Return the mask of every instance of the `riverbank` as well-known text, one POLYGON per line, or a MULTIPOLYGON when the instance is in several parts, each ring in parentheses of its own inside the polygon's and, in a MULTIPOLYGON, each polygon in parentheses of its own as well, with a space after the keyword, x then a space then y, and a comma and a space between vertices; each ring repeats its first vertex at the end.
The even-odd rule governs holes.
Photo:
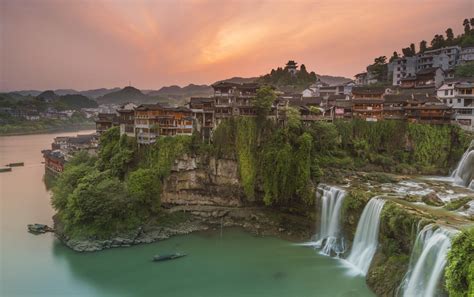
POLYGON ((93 122, 71 124, 67 123, 60 123, 52 126, 44 127, 40 127, 30 126, 10 128, 6 125, 0 129, 0 136, 14 136, 29 135, 50 133, 73 132, 81 130, 88 130, 95 129, 95 123, 93 122))
POLYGON ((189 234, 194 232, 234 227, 238 227, 256 236, 270 236, 293 242, 300 242, 309 240, 314 233, 314 222, 310 217, 293 214, 261 207, 225 207, 201 205, 193 206, 177 206, 166 209, 159 215, 150 219, 146 224, 130 231, 117 233, 105 238, 83 237, 79 236, 72 238, 64 234, 62 224, 58 218, 54 216, 54 227, 57 238, 72 250, 79 252, 93 252, 111 248, 124 247, 129 247, 134 245, 145 244, 168 239, 174 236, 189 234))

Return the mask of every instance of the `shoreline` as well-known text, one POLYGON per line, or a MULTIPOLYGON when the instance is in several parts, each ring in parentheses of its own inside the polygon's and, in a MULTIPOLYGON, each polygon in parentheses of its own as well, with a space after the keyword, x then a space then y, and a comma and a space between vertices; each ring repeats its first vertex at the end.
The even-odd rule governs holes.
POLYGON ((91 124, 92 125, 77 125, 65 127, 54 127, 43 129, 31 131, 18 132, 6 133, 0 133, 0 137, 16 136, 33 135, 42 134, 46 134, 62 132, 73 132, 81 130, 87 130, 91 129, 91 130, 95 129, 95 125, 91 124))
POLYGON ((71 238, 63 234, 61 223, 54 216, 54 234, 65 246, 77 252, 96 252, 112 248, 127 247, 155 242, 168 239, 174 236, 185 235, 192 233, 225 228, 241 228, 245 231, 255 236, 271 236, 292 242, 299 242, 309 240, 314 233, 312 221, 308 218, 303 219, 296 214, 286 214, 279 210, 269 210, 258 207, 227 207, 211 206, 207 207, 197 206, 185 209, 178 207, 165 210, 166 215, 185 215, 185 219, 178 223, 170 224, 150 224, 142 226, 130 231, 116 234, 103 239, 85 238, 71 238), (282 226, 282 219, 286 222, 290 221, 293 223, 282 226))

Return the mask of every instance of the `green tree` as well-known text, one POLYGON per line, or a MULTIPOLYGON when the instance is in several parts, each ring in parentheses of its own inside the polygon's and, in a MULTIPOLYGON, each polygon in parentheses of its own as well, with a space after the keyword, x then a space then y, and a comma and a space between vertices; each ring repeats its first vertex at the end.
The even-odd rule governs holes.
POLYGON ((465 77, 474 77, 474 62, 470 62, 468 63, 456 66, 455 70, 455 74, 456 76, 465 77))
POLYGON ((395 51, 394 51, 392 56, 389 61, 390 62, 394 61, 394 60, 399 58, 399 56, 397 52, 395 51))
POLYGON ((271 111, 274 102, 276 98, 276 95, 273 89, 269 86, 261 86, 257 91, 253 104, 257 109, 258 115, 261 117, 266 117, 271 111))
POLYGON ((155 171, 151 169, 139 168, 129 174, 126 182, 126 186, 127 192, 132 199, 132 202, 139 206, 139 208, 147 212, 158 212, 160 207, 160 198, 161 182, 158 175, 155 171))
POLYGON ((423 40, 420 43, 419 49, 419 53, 424 53, 426 51, 427 47, 427 41, 423 40))
POLYGON ((291 129, 299 129, 301 126, 301 116, 298 110, 299 109, 297 109, 293 107, 289 107, 285 109, 286 118, 288 127, 291 129))
POLYGON ((95 170, 82 177, 77 186, 71 194, 68 200, 64 214, 65 228, 70 231, 79 230, 90 235, 95 234, 109 234, 119 229, 133 227, 129 219, 137 217, 130 214, 130 205, 127 200, 123 186, 119 179, 110 175, 110 171, 100 172, 95 170))
POLYGON ((411 54, 414 56, 416 54, 416 50, 415 45, 416 44, 412 43, 410 45, 411 54))
POLYGON ((452 42, 454 38, 454 34, 452 29, 450 28, 449 27, 446 31, 446 39, 448 42, 452 42))
POLYGON ((464 19, 463 23, 464 29, 464 31, 465 35, 469 35, 470 33, 470 23, 469 19, 464 19))

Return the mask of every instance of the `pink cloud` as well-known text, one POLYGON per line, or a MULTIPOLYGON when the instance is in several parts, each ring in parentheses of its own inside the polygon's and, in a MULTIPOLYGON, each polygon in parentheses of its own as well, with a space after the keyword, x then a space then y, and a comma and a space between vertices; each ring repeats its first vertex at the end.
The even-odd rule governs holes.
POLYGON ((1 5, 0 25, 2 32, 0 60, 1 68, 0 88, 4 90, 35 88, 40 89, 70 87, 80 89, 101 87, 124 86, 128 81, 140 88, 156 88, 169 84, 210 83, 216 80, 234 76, 255 76, 265 73, 289 59, 295 59, 317 73, 350 76, 360 71, 377 56, 387 55, 422 39, 430 40, 435 33, 442 33, 451 26, 457 34, 462 30, 461 24, 468 11, 473 11, 473 2, 468 0, 440 1, 344 1, 235 1, 152 1, 148 0, 136 1, 65 1, 53 0, 31 1, 4 0, 1 5))

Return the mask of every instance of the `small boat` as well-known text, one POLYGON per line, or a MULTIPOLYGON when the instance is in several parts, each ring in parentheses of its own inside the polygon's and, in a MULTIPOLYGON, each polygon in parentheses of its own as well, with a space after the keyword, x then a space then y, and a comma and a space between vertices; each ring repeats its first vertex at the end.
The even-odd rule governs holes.
POLYGON ((0 167, 0 172, 8 172, 12 171, 12 168, 10 167, 0 167))
POLYGON ((160 255, 156 255, 153 257, 153 261, 155 262, 171 260, 177 259, 182 257, 186 256, 186 254, 176 253, 172 254, 160 255))
POLYGON ((54 230, 50 227, 46 225, 42 224, 28 224, 27 227, 29 232, 36 233, 36 234, 40 233, 53 232, 54 230))
POLYGON ((24 166, 24 162, 16 162, 14 163, 10 163, 5 166, 9 167, 17 167, 24 166))

